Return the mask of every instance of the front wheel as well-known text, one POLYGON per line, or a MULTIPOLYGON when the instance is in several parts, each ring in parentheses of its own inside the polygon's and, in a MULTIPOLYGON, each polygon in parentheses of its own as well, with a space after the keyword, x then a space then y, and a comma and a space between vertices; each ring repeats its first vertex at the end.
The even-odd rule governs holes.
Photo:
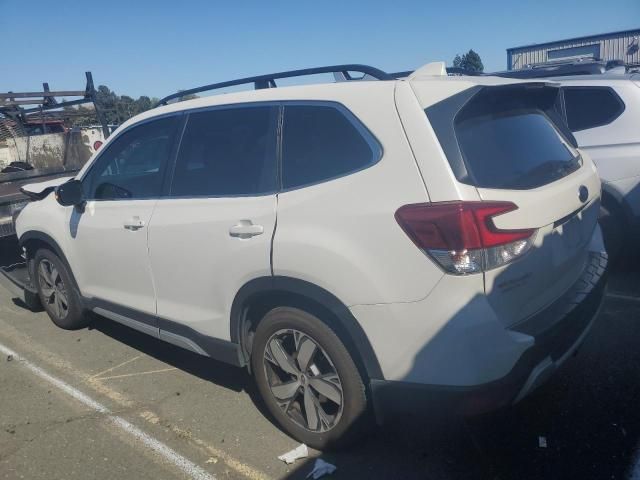
POLYGON ((282 428, 294 438, 316 449, 323 449, 345 445, 358 437, 366 421, 367 399, 363 381, 353 360, 339 338, 327 325, 311 314, 295 308, 279 307, 269 312, 259 324, 254 339, 252 351, 252 366, 258 388, 268 408, 282 428))
POLYGON ((39 249, 34 256, 34 264, 35 282, 41 303, 51 319, 58 326, 65 329, 78 329, 87 325, 88 317, 84 314, 79 295, 72 282, 71 275, 66 266, 56 254, 47 249, 39 249))

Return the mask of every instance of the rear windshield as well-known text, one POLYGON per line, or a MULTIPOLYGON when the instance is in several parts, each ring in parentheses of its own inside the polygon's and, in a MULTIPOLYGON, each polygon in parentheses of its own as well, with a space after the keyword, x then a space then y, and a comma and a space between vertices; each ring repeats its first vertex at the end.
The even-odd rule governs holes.
POLYGON ((504 189, 531 189, 553 182, 578 169, 581 163, 580 158, 569 142, 576 142, 557 112, 558 88, 526 84, 495 87, 477 87, 453 96, 425 110, 456 176, 460 182, 483 188, 504 189))
POLYGON ((571 151, 552 124, 543 112, 534 110, 523 110, 508 112, 497 112, 456 122, 456 134, 467 167, 477 187, 490 188, 517 189, 534 188, 559 179, 576 169, 579 165, 575 153, 571 151))

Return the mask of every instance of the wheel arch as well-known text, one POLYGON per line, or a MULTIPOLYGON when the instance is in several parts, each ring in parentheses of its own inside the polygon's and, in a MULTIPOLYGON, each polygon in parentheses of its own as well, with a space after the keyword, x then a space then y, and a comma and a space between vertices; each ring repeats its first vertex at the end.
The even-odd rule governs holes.
POLYGON ((80 292, 78 285, 70 265, 63 251, 56 240, 49 235, 43 232, 35 230, 31 230, 22 234, 19 239, 19 245, 26 250, 29 274, 33 282, 33 270, 34 266, 30 260, 34 258, 33 257, 38 248, 49 248, 58 256, 65 265, 69 273, 75 289, 80 292))
POLYGON ((249 364, 252 331, 268 311, 278 306, 288 306, 299 308, 317 316, 335 331, 350 352, 355 352, 354 360, 360 371, 369 379, 384 379, 379 362, 363 329, 345 304, 330 292, 310 282, 286 276, 258 277, 245 284, 237 293, 231 308, 230 329, 231 341, 239 345, 244 361, 249 364))

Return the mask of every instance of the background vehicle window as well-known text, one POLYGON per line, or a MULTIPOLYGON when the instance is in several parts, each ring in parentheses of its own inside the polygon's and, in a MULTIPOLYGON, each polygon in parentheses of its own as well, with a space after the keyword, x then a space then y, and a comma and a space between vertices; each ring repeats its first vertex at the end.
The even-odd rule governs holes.
POLYGON ((190 114, 177 159, 171 190, 171 196, 211 196, 252 195, 268 193, 276 191, 276 133, 275 129, 278 107, 274 106, 219 109, 194 113, 190 114))
POLYGON ((568 126, 573 132, 605 125, 616 119, 624 110, 624 105, 622 101, 614 91, 609 88, 603 87, 569 87, 563 89, 568 126))
POLYGON ((341 111, 334 107, 317 105, 293 105, 285 107, 283 133, 283 188, 291 188, 319 182, 341 176, 364 168, 373 164, 379 157, 379 152, 375 152, 359 130, 341 111))
POLYGON ((84 182, 86 196, 90 199, 130 199, 159 197, 161 193, 163 175, 171 152, 176 126, 179 121, 178 117, 170 117, 149 122, 133 128, 118 137, 99 158, 84 182))

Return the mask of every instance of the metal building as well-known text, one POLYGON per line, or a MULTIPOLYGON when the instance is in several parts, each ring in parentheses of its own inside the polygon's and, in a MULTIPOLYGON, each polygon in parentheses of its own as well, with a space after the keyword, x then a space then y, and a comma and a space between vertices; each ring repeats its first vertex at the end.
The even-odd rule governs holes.
POLYGON ((541 64, 592 59, 608 61, 613 60, 621 60, 628 66, 640 66, 640 29, 636 29, 568 39, 551 42, 515 47, 507 49, 507 67, 510 71, 541 64))

